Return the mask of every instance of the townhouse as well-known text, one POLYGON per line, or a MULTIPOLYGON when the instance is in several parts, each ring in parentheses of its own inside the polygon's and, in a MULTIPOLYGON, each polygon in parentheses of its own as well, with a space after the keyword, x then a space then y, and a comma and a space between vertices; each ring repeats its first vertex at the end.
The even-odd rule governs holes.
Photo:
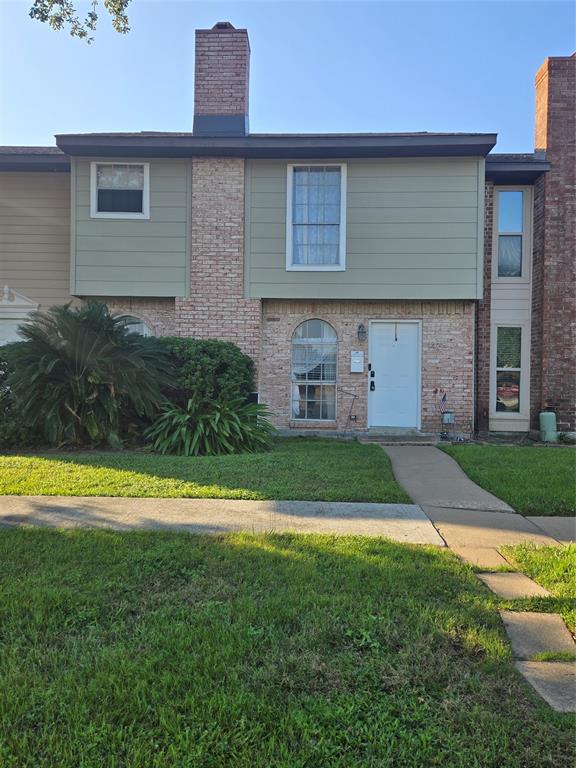
POLYGON ((194 124, 192 131, 57 135, 55 147, 2 147, 0 160, 0 344, 16 339, 18 326, 35 308, 96 299, 132 317, 134 329, 147 334, 220 338, 234 342, 257 361, 259 399, 270 406, 276 426, 286 430, 361 431, 374 430, 438 432, 444 429, 442 412, 452 413, 456 432, 526 432, 536 427, 540 409, 555 409, 560 430, 575 430, 576 390, 576 178, 576 56, 548 58, 536 75, 536 150, 530 154, 497 154, 495 134, 256 134, 248 132, 249 44, 247 32, 224 22, 196 33, 194 124))

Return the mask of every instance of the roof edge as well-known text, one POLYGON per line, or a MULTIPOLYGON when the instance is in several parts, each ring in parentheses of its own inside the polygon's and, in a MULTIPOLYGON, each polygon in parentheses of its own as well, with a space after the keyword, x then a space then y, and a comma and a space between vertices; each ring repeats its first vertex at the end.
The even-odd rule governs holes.
POLYGON ((497 134, 398 134, 252 135, 232 137, 212 136, 195 136, 191 134, 61 134, 56 136, 57 146, 71 156, 149 156, 153 157, 220 156, 276 158, 299 157, 389 157, 430 156, 486 156, 496 143, 497 134))

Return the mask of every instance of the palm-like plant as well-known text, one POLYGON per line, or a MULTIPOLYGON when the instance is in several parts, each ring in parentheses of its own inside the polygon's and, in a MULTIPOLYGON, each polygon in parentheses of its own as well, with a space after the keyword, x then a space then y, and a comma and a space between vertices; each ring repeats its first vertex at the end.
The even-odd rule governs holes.
POLYGON ((164 399, 160 388, 169 386, 169 363, 163 348, 152 339, 145 339, 129 331, 125 316, 113 316, 104 304, 93 302, 80 307, 56 306, 46 311, 33 313, 30 320, 19 329, 25 343, 16 344, 10 354, 13 372, 10 378, 10 385, 26 422, 36 427, 51 444, 107 444, 113 447, 121 446, 121 425, 126 412, 150 418, 164 399))
POLYGON ((213 456, 225 454, 262 451, 269 448, 276 433, 275 429, 268 419, 268 410, 264 405, 246 402, 241 398, 219 402, 204 400, 189 399, 185 408, 169 403, 163 407, 159 416, 145 434, 152 442, 154 450, 164 454, 172 454, 188 456, 213 456))

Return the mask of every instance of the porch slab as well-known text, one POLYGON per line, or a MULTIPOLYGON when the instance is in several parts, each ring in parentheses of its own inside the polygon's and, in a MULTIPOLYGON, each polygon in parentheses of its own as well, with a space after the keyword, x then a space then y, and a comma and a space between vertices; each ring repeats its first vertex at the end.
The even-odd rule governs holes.
POLYGON ((54 527, 81 527, 112 528, 116 530, 150 529, 155 530, 175 530, 213 534, 231 531, 316 533, 338 535, 380 536, 404 543, 445 546, 444 542, 420 507, 416 505, 363 503, 290 501, 252 501, 240 500, 94 497, 0 496, 0 525, 34 525, 54 527))
POLYGON ((513 653, 516 658, 522 660, 530 660, 539 654, 548 652, 553 653, 569 653, 576 654, 576 645, 561 616, 557 614, 528 612, 499 611, 512 646, 513 653))
POLYGON ((557 712, 576 712, 576 662, 550 662, 518 661, 514 664, 518 670, 543 699, 557 712))
POLYGON ((545 597, 550 596, 549 592, 538 584, 522 574, 518 573, 485 573, 476 575, 488 588, 501 597, 505 599, 518 599, 530 597, 545 597))

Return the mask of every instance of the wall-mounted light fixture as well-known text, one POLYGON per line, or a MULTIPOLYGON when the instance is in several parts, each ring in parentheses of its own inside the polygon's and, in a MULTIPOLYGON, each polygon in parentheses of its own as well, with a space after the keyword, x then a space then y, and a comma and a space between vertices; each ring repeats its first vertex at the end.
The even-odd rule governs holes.
POLYGON ((357 335, 358 341, 362 342, 366 340, 367 336, 367 330, 364 324, 360 323, 357 329, 357 335))

